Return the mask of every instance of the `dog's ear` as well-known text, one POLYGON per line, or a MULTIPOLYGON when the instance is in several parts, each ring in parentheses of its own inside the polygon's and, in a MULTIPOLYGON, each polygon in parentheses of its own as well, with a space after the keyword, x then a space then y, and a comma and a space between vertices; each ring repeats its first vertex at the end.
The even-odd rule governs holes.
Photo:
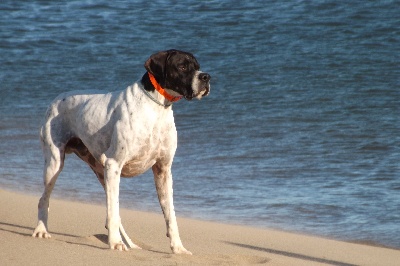
POLYGON ((169 55, 169 51, 161 51, 150 56, 150 58, 146 61, 144 66, 146 70, 152 74, 157 78, 160 80, 164 79, 165 75, 165 71, 166 63, 167 60, 169 55))

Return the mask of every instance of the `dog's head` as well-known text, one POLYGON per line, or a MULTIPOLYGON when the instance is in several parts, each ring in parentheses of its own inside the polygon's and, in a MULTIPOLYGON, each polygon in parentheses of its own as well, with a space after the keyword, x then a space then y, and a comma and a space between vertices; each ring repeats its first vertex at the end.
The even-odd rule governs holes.
POLYGON ((192 54, 177 50, 168 50, 156 53, 150 56, 150 57, 145 63, 146 70, 154 76, 157 81, 163 88, 172 90, 181 95, 188 100, 195 98, 201 99, 204 96, 208 95, 210 91, 210 74, 200 71, 200 65, 192 54))

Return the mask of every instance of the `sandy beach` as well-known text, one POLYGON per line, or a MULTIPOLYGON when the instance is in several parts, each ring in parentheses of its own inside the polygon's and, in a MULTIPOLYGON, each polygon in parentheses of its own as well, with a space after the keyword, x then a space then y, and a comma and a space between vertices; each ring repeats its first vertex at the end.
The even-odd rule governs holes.
POLYGON ((107 243, 107 231, 104 227, 105 219, 105 206, 100 206, 52 199, 50 207, 49 230, 52 235, 52 239, 37 239, 30 237, 36 224, 38 196, 25 195, 0 189, 0 248, 1 252, 0 265, 250 265, 254 264, 281 265, 400 265, 400 250, 345 242, 286 232, 187 219, 178 217, 178 222, 184 246, 194 255, 175 255, 171 253, 168 240, 165 234, 165 226, 162 214, 157 214, 121 209, 121 216, 125 229, 135 243, 141 246, 143 250, 131 250, 124 252, 109 250, 107 243))

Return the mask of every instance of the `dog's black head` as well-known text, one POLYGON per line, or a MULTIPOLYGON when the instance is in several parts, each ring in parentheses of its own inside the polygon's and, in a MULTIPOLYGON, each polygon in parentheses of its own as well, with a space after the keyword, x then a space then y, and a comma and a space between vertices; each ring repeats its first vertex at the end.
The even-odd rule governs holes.
MULTIPOLYGON (((165 89, 169 89, 174 91, 181 95, 188 100, 195 98, 201 99, 201 97, 208 95, 210 91, 210 86, 209 82, 211 78, 209 74, 200 71, 200 65, 192 54, 177 50, 168 50, 166 51, 162 51, 151 55, 144 65, 147 71, 152 74, 160 85, 165 89)), ((145 79, 146 75, 142 78, 145 79)))

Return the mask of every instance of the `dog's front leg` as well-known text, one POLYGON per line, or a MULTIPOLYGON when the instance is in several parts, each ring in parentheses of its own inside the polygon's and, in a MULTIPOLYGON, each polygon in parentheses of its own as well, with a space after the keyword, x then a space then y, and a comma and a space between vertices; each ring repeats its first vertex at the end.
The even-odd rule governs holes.
POLYGON ((173 186, 172 181, 171 166, 164 166, 160 163, 156 163, 152 168, 154 174, 154 178, 157 192, 160 204, 165 218, 167 229, 167 235, 170 239, 170 243, 173 254, 193 254, 184 248, 181 241, 179 234, 173 202, 173 186))
POLYGON ((107 202, 107 215, 108 239, 110 249, 123 250, 128 250, 127 246, 123 242, 119 230, 121 222, 119 212, 119 194, 120 174, 121 170, 119 164, 113 159, 107 159, 105 162, 105 169, 104 167, 105 175, 105 186, 107 202))

